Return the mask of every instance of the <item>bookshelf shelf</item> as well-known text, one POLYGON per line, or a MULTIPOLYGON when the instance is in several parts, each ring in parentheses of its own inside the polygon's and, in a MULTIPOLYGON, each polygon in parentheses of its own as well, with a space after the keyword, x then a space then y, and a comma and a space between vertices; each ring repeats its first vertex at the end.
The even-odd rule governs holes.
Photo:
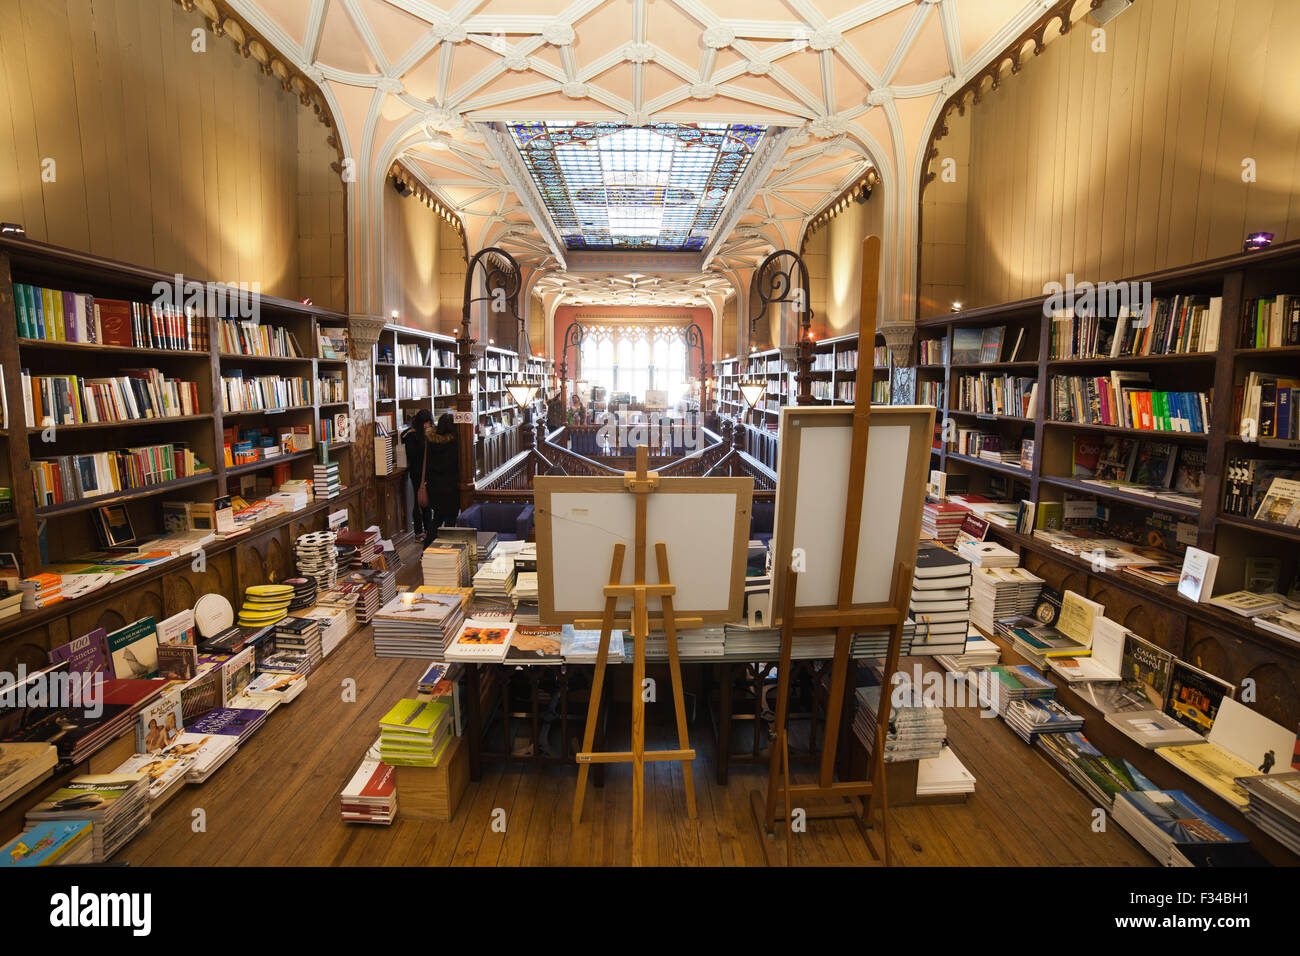
POLYGON ((1140 507, 1158 511, 1165 511, 1194 518, 1199 515, 1201 508, 1189 505, 1099 485, 1093 485, 1078 479, 1044 475, 1039 478, 1041 484, 1123 502, 1140 507))
POLYGON ((237 353, 220 353, 219 358, 223 364, 234 364, 243 362, 262 363, 275 363, 312 364, 313 358, 301 356, 293 357, 246 355, 237 353))
POLYGON ((1295 542, 1300 543, 1300 528, 1292 527, 1241 516, 1224 514, 1220 513, 1217 520, 1222 525, 1295 542))
POLYGON ((1003 371, 1026 370, 1036 370, 1039 363, 1035 361, 1016 361, 1014 362, 963 363, 954 363, 949 366, 952 370, 961 371, 1003 371))
POLYGON ((287 463, 315 457, 315 450, 307 450, 290 454, 283 454, 248 463, 226 467, 225 472, 227 477, 250 473, 272 467, 280 463, 287 463))
POLYGON ((1046 427, 1102 432, 1135 437, 1156 441, 1171 441, 1204 442, 1208 440, 1208 434, 1200 432, 1184 432, 1129 428, 1125 427, 1047 419, 1043 422, 1046 427))
POLYGON ((117 355, 135 355, 147 357, 172 357, 208 360, 210 354, 205 350, 181 350, 107 345, 91 343, 71 342, 60 342, 26 338, 17 339, 20 348, 26 350, 44 350, 83 353, 91 356, 104 354, 117 355))
POLYGON ((252 409, 236 411, 224 411, 222 415, 223 419, 271 415, 276 415, 313 409, 324 406, 307 405, 299 405, 282 408, 266 409, 252 409))
POLYGON ((1197 352, 1193 353, 1162 354, 1156 355, 1088 358, 1071 358, 1051 359, 1046 363, 1049 369, 1065 367, 1104 366, 1126 367, 1148 365, 1189 365, 1211 364, 1215 362, 1218 353, 1197 352))
POLYGON ((1030 478, 1031 472, 1018 466, 948 451, 946 456, 948 460, 959 462, 969 465, 975 466, 1025 479, 1030 478))
MULTIPOLYGON (((155 426, 161 424, 177 424, 210 421, 215 417, 210 413, 169 417, 160 417, 149 419, 131 419, 120 421, 55 425, 56 431, 87 431, 155 426)), ((47 429, 38 426, 26 428, 28 435, 39 435, 47 429)))
POLYGON ((955 416, 967 417, 982 420, 1015 422, 1032 426, 1036 419, 1019 416, 986 413, 959 409, 948 409, 947 414, 955 416))
POLYGON ((41 517, 48 517, 78 513, 105 505, 130 501, 149 497, 217 480, 218 474, 214 471, 208 471, 196 475, 132 489, 111 494, 92 497, 50 506, 36 507, 36 514, 41 517))

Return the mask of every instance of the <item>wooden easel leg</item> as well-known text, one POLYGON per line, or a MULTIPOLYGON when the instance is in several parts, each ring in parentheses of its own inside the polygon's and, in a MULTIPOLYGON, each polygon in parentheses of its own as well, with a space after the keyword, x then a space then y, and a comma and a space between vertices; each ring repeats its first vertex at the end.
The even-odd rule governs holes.
POLYGON ((786 865, 793 866, 793 815, 788 733, 786 728, 782 726, 779 737, 781 747, 782 773, 784 790, 786 865))
MULTIPOLYGON (((788 713, 788 699, 793 637, 793 628, 798 576, 792 569, 786 569, 783 615, 774 734, 769 755, 769 774, 764 817, 765 829, 771 833, 775 820, 778 785, 782 747, 777 745, 785 738, 788 713)), ((787 780, 787 803, 789 797, 787 780)))
POLYGON ((835 760, 838 749, 841 718, 844 710, 843 703, 851 642, 851 628, 837 628, 831 679, 827 700, 827 718, 824 731, 822 756, 819 774, 819 785, 824 788, 831 788, 833 781, 835 760))
POLYGON ((644 685, 645 663, 645 643, 648 633, 648 618, 644 591, 638 591, 634 597, 633 622, 633 633, 634 649, 631 748, 633 775, 633 808, 632 819, 633 865, 638 867, 644 864, 643 844, 644 834, 645 782, 645 689, 644 685))
MULTIPOLYGON (((594 676, 589 698, 587 718, 584 729, 583 753, 592 753, 599 715, 609 646, 617 603, 617 597, 607 597, 603 615, 601 634, 594 676)), ((572 818, 574 824, 580 824, 590 763, 580 761, 572 818)), ((611 563, 610 584, 615 586, 621 579, 626 545, 620 543, 615 545, 611 563)))
MULTIPOLYGON (((684 695, 672 598, 664 595, 661 603, 668 653, 679 748, 684 751, 690 749, 689 738, 684 705, 684 695)), ((697 819, 696 796, 693 781, 693 769, 691 760, 682 760, 682 769, 687 811, 690 819, 697 819)), ((663 542, 657 542, 656 553, 659 582, 662 586, 670 583, 666 546, 663 542)))

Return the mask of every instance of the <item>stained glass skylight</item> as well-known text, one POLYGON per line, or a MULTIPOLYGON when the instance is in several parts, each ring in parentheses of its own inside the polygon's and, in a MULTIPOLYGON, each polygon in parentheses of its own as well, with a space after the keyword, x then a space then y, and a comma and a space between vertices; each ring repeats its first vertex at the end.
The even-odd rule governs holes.
POLYGON ((678 251, 702 251, 767 127, 747 124, 655 124, 637 127, 616 123, 528 122, 508 124, 511 134, 568 250, 604 249, 678 251))

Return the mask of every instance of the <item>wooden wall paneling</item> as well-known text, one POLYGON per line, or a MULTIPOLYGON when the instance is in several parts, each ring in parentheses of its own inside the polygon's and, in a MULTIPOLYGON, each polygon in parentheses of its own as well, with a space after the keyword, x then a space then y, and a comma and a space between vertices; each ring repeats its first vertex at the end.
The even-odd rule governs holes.
POLYGON ((51 648, 68 641, 66 620, 60 620, 47 625, 40 625, 9 637, 0 647, 0 670, 12 674, 16 673, 20 664, 30 672, 48 666, 48 652, 51 648))
POLYGON ((143 617, 151 616, 160 621, 167 616, 167 608, 162 591, 163 586, 161 577, 96 600, 90 600, 84 605, 80 605, 64 618, 69 632, 75 635, 84 635, 101 626, 111 632, 143 617))
POLYGON ((203 571, 195 570, 193 562, 175 572, 167 574, 162 578, 165 613, 169 616, 194 606, 198 599, 206 593, 217 593, 225 595, 235 595, 239 593, 235 590, 234 551, 229 550, 207 558, 203 571))
POLYGON ((124 260, 158 265, 153 240, 154 213, 149 168, 147 111, 140 79, 140 65, 146 53, 139 41, 138 5, 130 3, 114 4, 117 14, 117 36, 115 44, 110 41, 105 47, 109 65, 105 72, 106 81, 112 83, 112 75, 120 77, 123 90, 123 109, 120 132, 125 142, 124 164, 112 170, 119 188, 124 191, 128 199, 126 222, 114 221, 114 229, 118 239, 113 255, 124 260))
POLYGON ((16 211, 29 232, 37 231, 43 235, 46 229, 46 218, 40 190, 40 157, 33 99, 30 86, 29 54, 24 44, 23 6, 13 3, 0 4, 0 38, 9 38, 3 40, 4 54, 0 67, 5 76, 8 95, 11 127, 14 144, 14 167, 16 171, 16 211))
MULTIPOLYGON (((69 60, 74 79, 77 106, 76 124, 80 134, 81 166, 80 170, 86 209, 88 249, 112 249, 112 192, 108 170, 108 134, 102 107, 103 95, 93 26, 90 30, 76 29, 70 31, 69 60)), ((97 5, 90 0, 67 0, 68 21, 75 24, 96 23, 97 5)))

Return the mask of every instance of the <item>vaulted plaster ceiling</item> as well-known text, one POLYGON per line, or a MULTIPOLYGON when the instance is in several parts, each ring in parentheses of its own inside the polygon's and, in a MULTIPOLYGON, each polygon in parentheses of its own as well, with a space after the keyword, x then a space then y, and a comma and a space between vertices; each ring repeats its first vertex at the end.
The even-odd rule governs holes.
MULTIPOLYGON (((337 119, 342 147, 358 186, 349 194, 352 310, 376 312, 380 293, 383 177, 399 158, 463 220, 470 251, 496 244, 526 262, 534 280, 565 270, 568 257, 502 124, 523 120, 609 120, 632 123, 746 122, 771 126, 698 263, 698 270, 729 275, 739 291, 757 260, 775 248, 797 248, 807 221, 873 164, 881 175, 885 219, 884 304, 901 311, 912 295, 918 198, 926 143, 942 102, 1046 12, 1053 0, 469 0, 441 5, 423 0, 224 0, 320 86, 337 119)), ((611 290, 608 276, 580 275, 560 282, 565 297, 611 290)), ((1079 0, 1073 18, 1087 9, 1087 0, 1079 0)))

